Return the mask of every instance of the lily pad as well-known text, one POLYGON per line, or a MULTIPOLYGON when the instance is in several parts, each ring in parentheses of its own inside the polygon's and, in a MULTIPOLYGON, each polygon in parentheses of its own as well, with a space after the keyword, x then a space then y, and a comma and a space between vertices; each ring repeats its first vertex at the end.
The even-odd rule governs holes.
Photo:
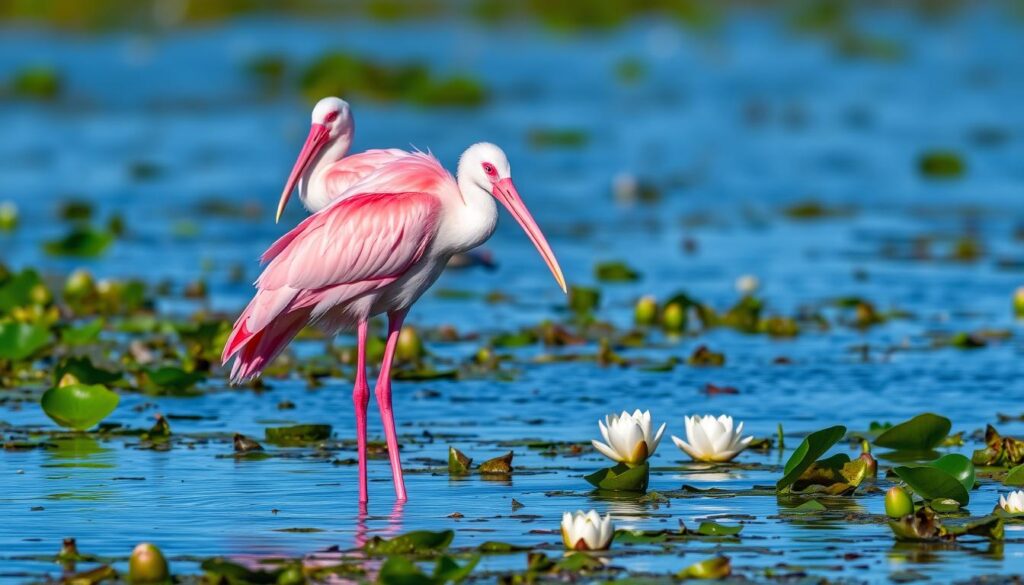
POLYGON ((88 257, 101 256, 115 239, 112 233, 94 228, 77 226, 67 235, 59 239, 45 242, 43 247, 46 253, 57 256, 88 257))
POLYGON ((115 410, 119 402, 119 396, 102 385, 91 385, 77 383, 52 388, 44 393, 41 399, 41 405, 45 413, 59 425, 78 430, 85 430, 94 426, 115 410))
POLYGON ((794 484, 801 475, 846 434, 846 426, 837 425, 808 434, 790 457, 785 466, 783 477, 776 483, 776 490, 780 491, 794 484))
POLYGON ((912 467, 904 466, 894 468, 893 472, 901 479, 917 494, 926 500, 943 499, 953 499, 963 506, 967 505, 969 501, 968 485, 973 487, 974 479, 974 467, 967 458, 957 454, 950 454, 929 465, 912 467))
POLYGON ((710 521, 705 521, 700 523, 695 533, 704 536, 737 536, 743 529, 743 525, 737 525, 729 526, 710 521))
POLYGON ((0 359, 5 359, 13 361, 19 361, 27 359, 50 344, 51 336, 48 328, 41 325, 25 323, 5 323, 0 325, 0 359))
POLYGON ((676 578, 683 579, 719 580, 731 575, 731 560, 727 557, 721 556, 704 560, 689 566, 677 573, 676 578))
POLYGON ((640 279, 640 273, 624 262, 620 261, 599 263, 595 268, 595 276, 599 281, 606 282, 633 282, 640 279))
POLYGON ((927 451, 941 444, 953 426, 949 418, 930 413, 923 413, 883 431, 874 441, 875 445, 896 450, 919 451, 927 451))
POLYGON ((1010 486, 1019 486, 1024 485, 1024 464, 1022 464, 1010 469, 1003 481, 1004 484, 1010 486))
POLYGON ((100 368, 94 365, 89 357, 83 356, 76 356, 63 359, 54 370, 54 381, 58 382, 69 374, 83 384, 99 384, 108 385, 122 379, 121 373, 100 368))
POLYGON ((332 431, 332 426, 323 424, 303 424, 283 427, 269 427, 265 429, 265 441, 281 446, 301 446, 329 439, 332 431))
POLYGON ((613 467, 600 470, 592 474, 585 476, 586 481, 602 490, 630 492, 645 492, 649 482, 649 466, 647 462, 633 467, 621 463, 613 467))
POLYGON ((446 550, 454 538, 454 531, 448 530, 435 532, 435 531, 418 530, 403 534, 390 539, 385 539, 378 536, 371 539, 364 546, 365 553, 377 555, 413 555, 446 550))

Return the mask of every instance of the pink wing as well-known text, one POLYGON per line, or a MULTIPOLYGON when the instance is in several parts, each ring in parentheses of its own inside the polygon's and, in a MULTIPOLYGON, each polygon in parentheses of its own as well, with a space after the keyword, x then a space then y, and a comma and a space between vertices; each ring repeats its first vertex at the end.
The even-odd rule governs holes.
POLYGON ((405 151, 398 149, 374 149, 353 155, 346 156, 326 169, 323 180, 326 189, 332 200, 341 196, 360 181, 385 165, 409 154, 405 151))
POLYGON ((260 259, 269 263, 257 281, 257 293, 235 324, 222 355, 224 363, 237 353, 238 357, 232 371, 232 379, 237 382, 255 375, 281 351, 307 322, 322 316, 332 308, 384 287, 394 281, 419 260, 436 235, 441 208, 439 198, 422 192, 364 193, 339 200, 309 217, 273 244, 260 259))

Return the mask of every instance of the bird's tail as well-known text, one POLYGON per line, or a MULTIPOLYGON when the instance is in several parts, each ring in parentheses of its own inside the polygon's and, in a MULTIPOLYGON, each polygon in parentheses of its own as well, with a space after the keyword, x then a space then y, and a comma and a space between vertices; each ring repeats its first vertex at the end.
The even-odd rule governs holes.
POLYGON ((230 378, 231 384, 238 384, 255 377, 273 360, 298 333, 307 322, 312 311, 312 306, 292 307, 296 291, 289 289, 279 289, 274 291, 260 290, 237 320, 222 352, 222 363, 225 364, 234 357, 230 378))

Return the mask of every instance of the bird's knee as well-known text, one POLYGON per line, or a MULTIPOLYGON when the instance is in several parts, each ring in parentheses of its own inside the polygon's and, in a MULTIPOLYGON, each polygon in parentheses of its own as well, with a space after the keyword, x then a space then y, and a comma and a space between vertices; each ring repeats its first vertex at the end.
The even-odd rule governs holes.
POLYGON ((358 407, 365 408, 369 401, 369 388, 364 384, 356 384, 353 389, 353 403, 358 407))

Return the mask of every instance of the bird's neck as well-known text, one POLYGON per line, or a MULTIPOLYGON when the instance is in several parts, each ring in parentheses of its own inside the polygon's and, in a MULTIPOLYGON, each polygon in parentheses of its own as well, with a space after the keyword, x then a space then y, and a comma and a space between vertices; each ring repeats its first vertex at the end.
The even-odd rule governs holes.
POLYGON ((472 249, 482 244, 493 234, 497 223, 498 213, 496 203, 492 195, 476 184, 466 178, 464 173, 460 173, 457 181, 461 197, 460 204, 452 206, 452 223, 450 227, 454 252, 464 252, 472 249))
POLYGON ((346 156, 351 146, 353 136, 350 132, 340 135, 332 141, 318 153, 307 167, 300 179, 298 190, 299 197, 303 204, 309 211, 314 212, 326 205, 331 199, 323 180, 322 173, 332 165, 346 156))

